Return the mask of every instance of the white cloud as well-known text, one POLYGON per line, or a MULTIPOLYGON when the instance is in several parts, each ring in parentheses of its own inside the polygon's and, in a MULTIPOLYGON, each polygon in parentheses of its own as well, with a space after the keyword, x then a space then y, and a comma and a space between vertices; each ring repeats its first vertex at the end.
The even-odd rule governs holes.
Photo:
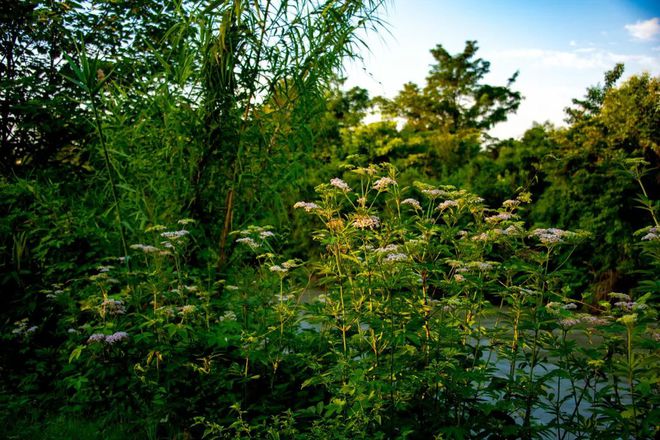
POLYGON ((660 19, 656 17, 645 21, 638 21, 634 24, 628 24, 624 26, 627 31, 631 34, 633 38, 645 41, 652 40, 656 35, 660 33, 660 19))
POLYGON ((569 44, 572 48, 573 47, 577 46, 577 44, 575 40, 571 40, 569 44))
POLYGON ((660 71, 660 59, 646 55, 613 53, 602 49, 588 48, 571 51, 562 51, 535 49, 524 49, 512 50, 495 53, 493 58, 523 61, 527 61, 535 67, 557 68, 575 70, 583 70, 594 69, 603 71, 612 68, 614 64, 621 62, 628 64, 636 64, 645 69, 655 72, 660 71))

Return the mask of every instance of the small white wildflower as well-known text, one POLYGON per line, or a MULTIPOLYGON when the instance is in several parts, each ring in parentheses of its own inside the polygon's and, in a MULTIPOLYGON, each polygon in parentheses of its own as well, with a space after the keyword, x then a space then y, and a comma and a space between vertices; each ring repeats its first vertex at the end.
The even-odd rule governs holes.
POLYGON ((174 249, 175 247, 171 242, 167 241, 162 241, 161 244, 162 246, 168 249, 174 249))
POLYGON ((374 183, 373 188, 374 189, 380 192, 381 191, 385 191, 389 186, 393 185, 397 185, 396 181, 388 177, 383 177, 379 179, 374 183))
POLYGON ((183 230, 173 231, 167 231, 160 234, 162 238, 163 237, 168 239, 173 240, 179 239, 189 234, 189 231, 185 230, 181 229, 183 230))
POLYGON ((484 232, 484 233, 479 234, 472 237, 471 239, 474 241, 486 241, 489 239, 488 234, 484 232))
POLYGON ((106 299, 108 300, 103 301, 101 305, 106 312, 112 315, 120 315, 125 313, 125 308, 124 303, 120 300, 110 299, 106 299))
POLYGON ((105 265, 107 266, 100 266, 96 269, 101 273, 105 273, 108 272, 113 269, 114 269, 114 266, 110 265, 105 265))
POLYGON ((621 301, 614 303, 614 306, 619 308, 623 310, 629 311, 633 309, 637 304, 636 302, 630 301, 621 301))
POLYGON ((597 326, 606 325, 610 322, 606 319, 595 316, 587 314, 583 314, 581 315, 580 316, 580 321, 587 324, 594 326, 597 326))
POLYGON ((646 241, 651 241, 660 239, 660 235, 657 234, 652 232, 649 232, 641 238, 641 240, 646 241))
POLYGON ((440 203, 436 209, 439 210, 443 211, 451 207, 458 207, 459 205, 457 201, 453 200, 445 200, 444 202, 440 203))
POLYGON ((347 192, 352 191, 350 187, 346 182, 341 179, 337 178, 334 178, 330 180, 330 184, 335 187, 345 192, 347 192))
POLYGON ((410 198, 406 198, 408 199, 404 199, 401 203, 403 205, 408 205, 412 206, 415 210, 420 210, 422 209, 420 203, 416 199, 410 198))
POLYGON ((446 194, 446 192, 442 190, 436 189, 427 189, 421 191, 423 194, 432 199, 434 199, 441 196, 446 194))
POLYGON ((180 308, 181 312, 181 314, 186 315, 188 315, 194 313, 196 310, 196 306, 194 305, 185 305, 180 308))
POLYGON ((288 270, 285 268, 278 265, 274 265, 269 268, 269 270, 272 272, 282 273, 286 273, 288 270))
POLYGON ((572 327, 580 323, 580 320, 573 318, 566 318, 559 321, 559 325, 564 328, 567 328, 572 327))
POLYGON ((230 310, 228 311, 226 311, 223 315, 218 318, 220 322, 221 321, 236 321, 237 319, 236 313, 230 310))
POLYGON ((259 248, 259 244, 253 239, 249 237, 241 237, 236 240, 237 243, 240 243, 244 244, 248 246, 253 250, 259 248))
POLYGON ((573 233, 556 228, 550 228, 546 229, 536 229, 529 235, 537 237, 543 244, 549 244, 562 243, 564 238, 568 237, 573 235, 573 233))
POLYGON ((259 234, 259 235, 261 239, 265 239, 276 236, 275 235, 272 231, 265 230, 267 231, 261 231, 259 234))
POLYGON ((94 334, 93 334, 87 339, 87 343, 101 342, 105 341, 106 337, 104 334, 100 333, 96 333, 94 334))
POLYGON ((510 200, 505 200, 502 205, 503 207, 508 208, 513 208, 517 207, 520 203, 520 201, 518 200, 514 200, 508 199, 510 200))
POLYGON ((130 246, 130 248, 135 250, 139 250, 145 253, 156 253, 160 252, 160 249, 154 246, 141 244, 135 244, 130 246))
POLYGON ((405 261, 409 258, 408 257, 405 253, 392 253, 387 255, 385 259, 383 260, 384 262, 389 263, 405 261))
POLYGON ((381 247, 374 249, 374 252, 379 254, 390 253, 396 252, 398 249, 398 245, 392 244, 390 244, 384 247, 381 247))
POLYGON ((377 216, 361 215, 357 215, 352 222, 353 226, 359 229, 372 229, 377 228, 380 224, 380 220, 377 216))
POLYGON ((294 209, 298 209, 303 208, 306 212, 310 212, 314 210, 319 209, 319 207, 316 203, 310 202, 299 201, 294 204, 294 209))
POLYGON ((505 212, 501 212, 496 215, 485 218, 486 222, 491 223, 495 223, 511 219, 512 215, 511 213, 505 212))
POLYGON ((111 344, 111 345, 117 342, 119 342, 128 338, 128 333, 127 333, 123 331, 118 331, 120 332, 116 332, 111 335, 107 336, 105 339, 106 343, 111 344))
POLYGON ((573 303, 563 304, 562 308, 566 310, 573 310, 577 309, 577 305, 573 303))

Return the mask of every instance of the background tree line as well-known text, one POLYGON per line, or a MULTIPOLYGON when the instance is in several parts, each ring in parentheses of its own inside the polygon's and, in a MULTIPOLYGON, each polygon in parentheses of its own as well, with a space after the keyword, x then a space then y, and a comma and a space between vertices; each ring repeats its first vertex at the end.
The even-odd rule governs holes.
MULTIPOLYGON (((0 294, 6 307, 0 322, 0 334, 9 335, 17 322, 27 316, 43 321, 47 330, 59 324, 44 293, 75 286, 102 262, 129 255, 130 246, 152 239, 154 229, 190 219, 193 237, 180 251, 190 275, 204 281, 219 298, 226 294, 224 279, 244 276, 239 261, 257 266, 258 258, 239 250, 236 232, 252 225, 271 226, 290 241, 276 243, 272 252, 284 252, 289 259, 314 256, 311 222, 292 214, 295 202, 312 199, 317 183, 342 175, 349 166, 390 163, 398 169, 399 186, 413 186, 415 181, 455 185, 481 195, 494 211, 504 201, 529 195, 533 202, 516 211, 527 226, 587 231, 591 238, 565 256, 564 276, 570 286, 569 296, 595 305, 613 290, 658 294, 660 284, 634 233, 658 220, 636 205, 657 210, 660 184, 659 78, 644 73, 621 82, 624 66, 617 65, 567 109, 567 127, 536 124, 519 139, 493 139, 487 132, 517 110, 522 97, 515 89, 516 73, 503 85, 486 84, 489 61, 479 58, 477 41, 467 41, 463 51, 452 55, 439 43, 431 51, 435 61, 423 85, 407 83, 395 98, 370 97, 365 89, 343 90, 340 69, 345 58, 357 56, 363 31, 378 31, 383 0, 253 1, 230 0, 176 1, 103 0, 88 2, 37 0, 19 0, 0 8, 0 294), (382 115, 379 122, 364 123, 364 116, 375 111, 382 115)), ((5 371, 37 371, 20 383, 10 374, 2 383, 2 399, 48 389, 62 371, 47 371, 43 365, 62 363, 50 340, 38 351, 15 356, 21 350, 15 341, 0 348, 0 364, 5 371)), ((130 259, 123 259, 127 272, 132 275, 130 259)))

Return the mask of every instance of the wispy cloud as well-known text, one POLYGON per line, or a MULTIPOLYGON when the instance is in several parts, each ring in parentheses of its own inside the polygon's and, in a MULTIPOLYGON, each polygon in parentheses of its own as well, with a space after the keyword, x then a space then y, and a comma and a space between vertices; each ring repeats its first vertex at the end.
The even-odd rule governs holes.
POLYGON ((660 33, 660 19, 657 17, 644 21, 638 21, 634 24, 628 24, 624 26, 626 30, 630 33, 632 37, 638 40, 647 41, 654 39, 654 37, 660 33))
POLYGON ((616 53, 601 49, 591 48, 584 48, 571 51, 561 51, 537 49, 521 49, 505 51, 497 53, 495 57, 501 59, 505 59, 527 61, 537 66, 578 70, 595 69, 602 70, 612 68, 617 63, 636 64, 645 69, 655 72, 660 71, 660 61, 658 58, 646 55, 636 54, 626 54, 616 53))

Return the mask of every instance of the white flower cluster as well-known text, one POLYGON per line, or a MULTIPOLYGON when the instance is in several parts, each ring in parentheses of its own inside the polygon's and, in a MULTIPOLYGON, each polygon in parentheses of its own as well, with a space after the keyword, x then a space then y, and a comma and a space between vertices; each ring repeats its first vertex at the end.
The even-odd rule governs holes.
POLYGON ((244 244, 254 250, 258 249, 260 246, 255 240, 249 237, 241 237, 236 240, 237 244, 238 243, 244 244))
POLYGON ((432 199, 442 196, 446 194, 446 191, 441 190, 437 189, 426 189, 421 191, 423 194, 432 199))
POLYGON ((87 343, 104 342, 112 345, 128 338, 128 333, 123 331, 119 331, 107 336, 101 333, 97 333, 93 334, 88 338, 87 343))
POLYGON ((381 247, 374 249, 374 252, 380 254, 391 253, 395 253, 398 249, 399 246, 394 244, 390 244, 384 247, 381 247))
POLYGON ((158 253, 162 250, 154 246, 141 244, 134 244, 130 246, 130 248, 135 250, 139 250, 145 253, 158 253))
POLYGON ((512 218, 513 214, 512 214, 508 212, 501 212, 496 215, 485 218, 486 222, 491 223, 497 223, 499 222, 508 220, 512 218))
POLYGON ((443 211, 451 207, 458 207, 459 205, 457 201, 453 200, 445 200, 444 202, 440 203, 436 209, 439 210, 443 211))
POLYGON ((520 203, 520 201, 518 200, 514 200, 508 199, 510 200, 505 200, 502 205, 503 207, 511 209, 517 207, 520 203))
POLYGON ((180 308, 180 313, 185 316, 185 315, 189 315, 195 312, 196 310, 196 306, 194 305, 188 304, 181 307, 180 308))
POLYGON ((345 192, 350 192, 351 190, 350 186, 344 181, 338 178, 334 178, 330 180, 330 184, 335 187, 345 192))
POLYGON ((28 335, 35 332, 38 328, 37 326, 32 326, 28 327, 28 319, 26 318, 22 320, 15 323, 15 327, 12 331, 13 334, 20 335, 28 335))
POLYGON ((354 218, 352 223, 355 228, 362 229, 373 229, 377 228, 380 224, 380 219, 376 216, 363 215, 359 215, 354 218))
POLYGON ((406 198, 408 199, 404 199, 401 203, 403 205, 409 205, 413 207, 413 208, 417 210, 421 210, 422 209, 420 203, 416 199, 410 198, 406 198))
POLYGON ((226 311, 223 315, 218 318, 220 322, 221 321, 236 321, 237 319, 236 313, 230 310, 228 311, 226 311))
POLYGON ((386 256, 386 257, 383 261, 383 262, 388 263, 392 263, 405 261, 408 259, 408 255, 404 253, 391 253, 386 256))
POLYGON ((124 303, 120 300, 111 299, 107 299, 102 302, 101 307, 108 313, 112 315, 120 315, 125 313, 125 308, 124 303))
POLYGON ((538 238, 542 243, 547 245, 552 244, 562 243, 564 239, 575 235, 573 232, 567 231, 555 228, 549 228, 547 229, 535 229, 530 235, 538 238))
POLYGON ((312 212, 310 211, 316 210, 320 208, 316 203, 310 202, 300 201, 294 204, 294 209, 303 209, 307 212, 312 212))
POLYGON ((189 234, 189 231, 183 229, 181 230, 175 231, 171 231, 161 232, 160 236, 169 240, 177 240, 189 234))
POLYGON ((660 232, 657 227, 652 227, 647 234, 643 236, 641 240, 645 241, 649 241, 660 240, 660 232))
POLYGON ((397 185, 396 181, 388 177, 383 177, 379 179, 374 183, 373 188, 374 189, 380 192, 381 191, 385 191, 389 186, 393 185, 397 185))

